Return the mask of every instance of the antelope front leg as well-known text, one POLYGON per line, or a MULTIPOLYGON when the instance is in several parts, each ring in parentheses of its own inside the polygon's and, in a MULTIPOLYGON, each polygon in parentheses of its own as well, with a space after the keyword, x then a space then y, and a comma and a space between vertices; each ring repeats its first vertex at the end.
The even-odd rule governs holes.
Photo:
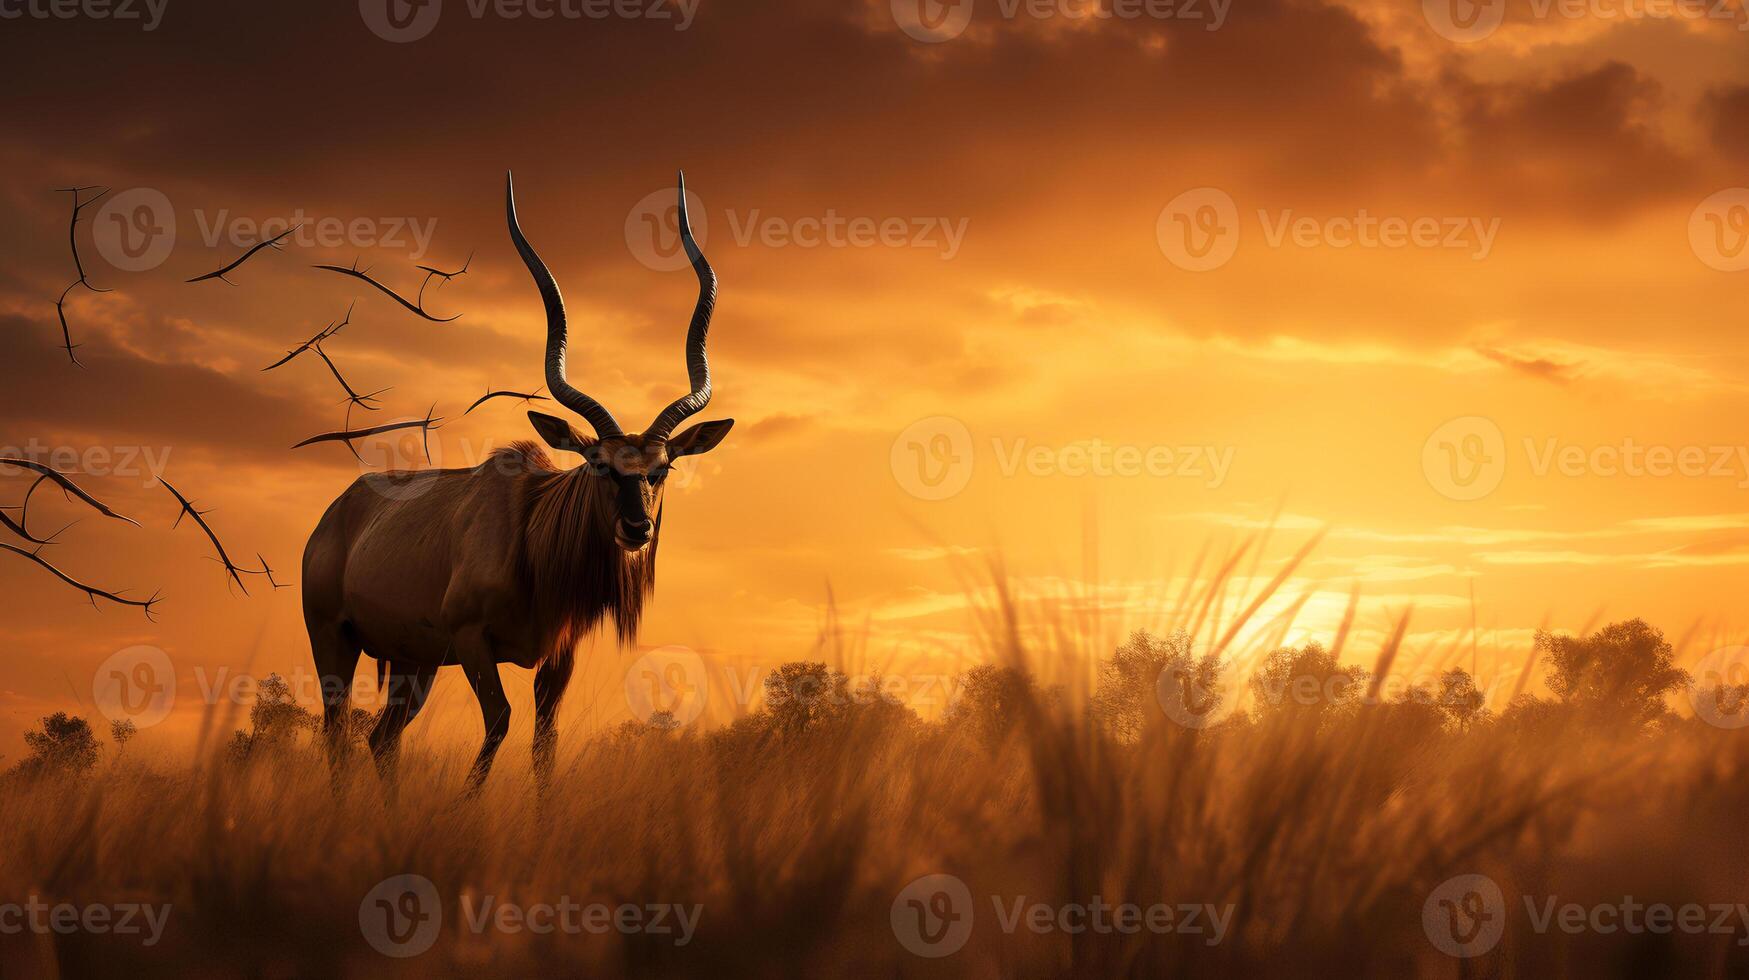
POLYGON ((557 743, 556 718, 559 707, 572 675, 574 660, 570 655, 550 660, 539 668, 534 681, 536 708, 536 722, 533 749, 533 760, 539 796, 544 799, 550 783, 557 743))
POLYGON ((510 706, 504 692, 496 663, 483 630, 474 629, 457 645, 462 665, 479 703, 485 728, 485 739, 468 777, 468 794, 474 795, 478 793, 490 771, 496 754, 510 727, 510 706))

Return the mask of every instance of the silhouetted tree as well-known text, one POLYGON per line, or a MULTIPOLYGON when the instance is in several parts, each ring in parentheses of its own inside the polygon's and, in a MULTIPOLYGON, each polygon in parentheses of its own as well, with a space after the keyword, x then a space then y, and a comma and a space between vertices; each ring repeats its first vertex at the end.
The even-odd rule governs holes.
POLYGON ((1468 672, 1454 667, 1440 675, 1440 689, 1436 699, 1437 705, 1459 732, 1467 732, 1484 711, 1486 699, 1468 672))
POLYGON ((120 720, 112 720, 110 728, 111 737, 118 747, 118 751, 125 748, 126 744, 137 734, 137 727, 131 719, 122 719, 120 720))
POLYGON ((1502 729, 1516 736, 1549 736, 1558 734, 1571 715, 1570 707, 1561 703, 1553 702, 1525 693, 1515 696, 1501 713, 1499 721, 1502 729))
POLYGON ((1182 628, 1161 637, 1144 630, 1136 630, 1115 650, 1112 658, 1101 663, 1091 709, 1115 737, 1126 742, 1137 739, 1152 720, 1161 716, 1159 689, 1161 684, 1187 684, 1201 698, 1220 698, 1223 687, 1220 660, 1212 654, 1199 658, 1193 653, 1193 637, 1182 628))
POLYGON ((1366 690, 1369 672, 1357 666, 1344 666, 1318 642, 1313 641, 1300 648, 1287 647, 1279 649, 1269 655, 1250 681, 1252 692, 1262 717, 1288 717, 1319 722, 1334 710, 1357 704, 1366 690))
POLYGON ((27 731, 23 737, 31 754, 18 765, 18 771, 29 774, 69 773, 80 774, 89 771, 98 761, 101 746, 87 721, 63 712, 57 712, 41 719, 41 728, 27 731))
POLYGON ((1661 632, 1638 618, 1609 625, 1584 638, 1540 632, 1535 635, 1535 649, 1548 655, 1550 670, 1547 682, 1550 690, 1588 721, 1604 721, 1637 730, 1668 713, 1663 695, 1682 687, 1690 680, 1687 673, 1673 665, 1673 650, 1661 632))
POLYGON ((950 726, 961 727, 969 731, 987 745, 994 746, 1003 741, 1019 719, 1026 701, 1038 698, 1031 676, 1016 667, 984 664, 970 669, 961 677, 959 695, 944 714, 944 719, 950 726))
MULTIPOLYGON (((275 672, 261 682, 256 694, 256 700, 250 711, 251 731, 247 733, 237 729, 233 734, 230 750, 234 758, 243 758, 256 751, 269 748, 282 748, 293 744, 299 731, 316 731, 320 725, 320 718, 297 703, 289 683, 275 672)), ((353 707, 346 720, 348 734, 355 738, 368 731, 373 714, 353 707)))
POLYGON ((766 708, 777 730, 790 734, 798 733, 840 711, 849 701, 846 675, 820 662, 793 662, 784 664, 764 679, 766 708))

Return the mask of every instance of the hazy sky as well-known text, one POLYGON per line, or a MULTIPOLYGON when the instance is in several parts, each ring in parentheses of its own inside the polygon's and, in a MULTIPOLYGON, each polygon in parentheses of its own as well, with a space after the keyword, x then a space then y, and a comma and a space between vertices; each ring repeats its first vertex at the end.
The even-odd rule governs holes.
MULTIPOLYGON (((539 386, 543 314, 503 228, 503 172, 515 169, 524 228, 555 270, 572 310, 573 380, 636 426, 684 389, 681 344, 696 285, 672 260, 673 171, 685 167, 703 243, 723 282, 711 343, 717 395, 706 416, 738 419, 731 438, 670 490, 658 588, 642 645, 687 645, 739 679, 814 651, 830 594, 858 643, 857 663, 920 681, 974 659, 986 555, 998 554, 1021 595, 1069 599, 1106 635, 1184 621, 1183 588, 1259 532, 1234 574, 1261 586, 1321 527, 1328 533, 1259 615, 1262 622, 1303 600, 1288 639, 1328 638, 1358 587, 1357 638, 1377 638, 1411 605, 1410 646, 1436 660, 1472 646, 1520 663, 1531 631, 1641 615, 1678 637, 1699 626, 1696 655, 1729 635, 1749 548, 1744 312, 1749 305, 1749 20, 1738 5, 1585 2, 1376 4, 1110 0, 1095 17, 1075 3, 766 0, 290 5, 195 3, 63 8, 0 1, 0 119, 0 445, 54 457, 142 529, 39 495, 38 529, 82 518, 45 556, 94 585, 166 594, 159 622, 83 599, 19 557, 0 553, 0 746, 44 711, 90 704, 98 665, 138 643, 168 651, 184 730, 222 677, 306 668, 299 589, 231 596, 207 544, 154 479, 162 473, 199 502, 233 553, 265 556, 295 586, 304 542, 324 508, 360 471, 341 446, 288 447, 343 422, 339 387, 315 359, 259 370, 358 303, 327 351, 360 391, 391 387, 372 423, 438 412, 437 463, 459 467, 532 432, 513 400, 458 416, 485 389, 539 386), (112 187, 78 226, 79 251, 100 294, 74 290, 66 310, 84 370, 66 363, 53 301, 75 274, 66 236, 72 184, 112 187), (425 294, 437 324, 313 263, 361 264, 402 292, 418 292, 421 264, 455 270, 472 256, 467 274, 425 294), (186 283, 299 220, 304 229, 219 282, 186 283)), ((567 709, 585 725, 628 716, 621 680, 639 654, 599 645, 567 709)), ((361 447, 372 464, 425 465, 410 442, 361 447)), ((0 502, 16 504, 29 479, 0 475, 0 502)), ((456 677, 439 698, 457 710, 470 700, 456 677)))

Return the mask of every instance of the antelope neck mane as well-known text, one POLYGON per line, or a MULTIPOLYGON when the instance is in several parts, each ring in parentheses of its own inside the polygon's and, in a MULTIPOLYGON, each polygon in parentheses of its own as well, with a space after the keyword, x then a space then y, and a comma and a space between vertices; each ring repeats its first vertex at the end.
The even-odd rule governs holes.
POLYGON ((536 618, 558 624, 548 656, 569 656, 576 643, 611 615, 620 644, 629 646, 636 638, 644 597, 653 586, 660 521, 657 515, 657 533, 646 548, 635 554, 625 552, 614 539, 615 489, 610 481, 591 477, 586 468, 558 470, 542 448, 531 442, 520 442, 494 455, 511 457, 521 468, 522 535, 520 569, 526 594, 532 597, 536 618))

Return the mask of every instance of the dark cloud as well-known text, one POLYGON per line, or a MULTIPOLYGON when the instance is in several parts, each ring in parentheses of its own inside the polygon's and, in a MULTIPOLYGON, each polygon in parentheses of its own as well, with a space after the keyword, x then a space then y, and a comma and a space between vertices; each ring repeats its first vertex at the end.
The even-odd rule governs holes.
POLYGON ((1508 369, 1535 378, 1560 384, 1569 382, 1580 365, 1569 362, 1563 362, 1544 357, 1532 356, 1498 348, 1477 345, 1474 350, 1482 356, 1508 369))
POLYGON ((1625 63, 1614 61, 1592 68, 1568 73, 1542 83, 1528 85, 1518 81, 1483 84, 1453 73, 1446 81, 1457 91, 1469 182, 1487 189, 1496 202, 1540 212, 1568 215, 1580 221, 1616 218, 1650 201, 1690 195, 1697 166, 1665 143, 1651 122, 1665 106, 1661 84, 1625 63))
POLYGON ((116 346, 108 333, 84 323, 79 354, 85 369, 72 368, 47 331, 50 325, 6 315, 0 320, 7 356, 0 360, 0 418, 7 420, 0 441, 22 447, 34 438, 45 445, 145 445, 203 450, 230 459, 259 463, 284 462, 291 445, 314 433, 336 427, 340 417, 331 405, 310 404, 282 394, 265 384, 249 385, 225 374, 193 364, 158 362, 137 357, 116 346))
POLYGON ((1713 141, 1723 156, 1739 165, 1749 163, 1749 86, 1735 86, 1716 89, 1708 93, 1704 105, 1705 114, 1710 124, 1713 141))

